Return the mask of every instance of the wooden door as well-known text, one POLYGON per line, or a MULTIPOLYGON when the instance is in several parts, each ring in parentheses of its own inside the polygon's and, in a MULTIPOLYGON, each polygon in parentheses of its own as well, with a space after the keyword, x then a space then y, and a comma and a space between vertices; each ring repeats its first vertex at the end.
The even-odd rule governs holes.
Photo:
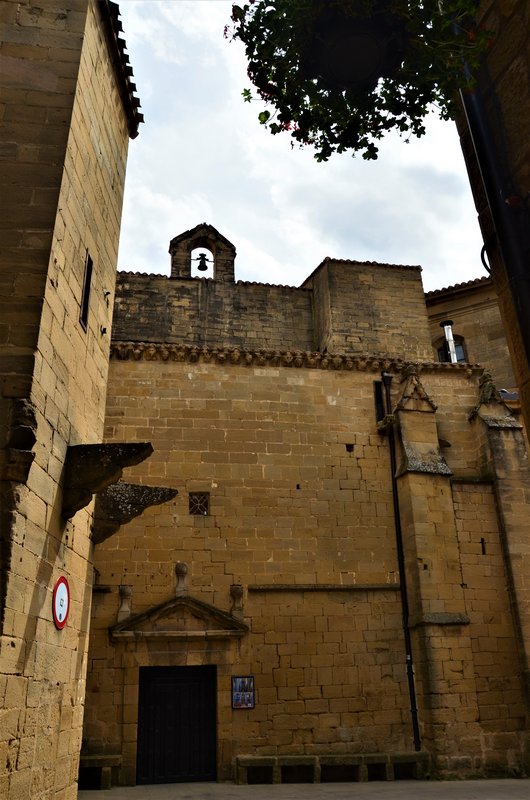
POLYGON ((142 784, 199 781, 212 781, 216 779, 216 666, 201 666, 197 667, 140 667, 139 688, 137 766, 137 783, 142 784))

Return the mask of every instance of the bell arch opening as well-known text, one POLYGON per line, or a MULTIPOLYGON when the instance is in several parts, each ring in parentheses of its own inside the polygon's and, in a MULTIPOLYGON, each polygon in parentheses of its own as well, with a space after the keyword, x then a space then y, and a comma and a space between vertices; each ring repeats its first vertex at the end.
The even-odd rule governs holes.
POLYGON ((190 255, 190 273, 192 278, 209 278, 213 279, 215 274, 215 261, 213 252, 209 249, 203 246, 192 248, 190 255))

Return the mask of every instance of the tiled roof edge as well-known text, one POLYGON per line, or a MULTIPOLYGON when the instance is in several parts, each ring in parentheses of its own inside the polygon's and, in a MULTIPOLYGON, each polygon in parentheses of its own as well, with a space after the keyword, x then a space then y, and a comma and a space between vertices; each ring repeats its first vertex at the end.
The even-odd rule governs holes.
POLYGON ((333 262, 360 265, 365 265, 385 267, 393 269, 401 269, 422 270, 421 265, 390 264, 390 263, 368 260, 362 260, 346 259, 326 256, 320 264, 315 268, 317 269, 326 263, 333 262))
POLYGON ((303 281, 300 288, 305 288, 305 285, 311 281, 319 270, 325 265, 331 263, 378 267, 396 270, 405 270, 422 271, 422 267, 419 265, 403 265, 383 263, 376 261, 360 260, 344 259, 326 256, 312 271, 303 281))
POLYGON ((109 51, 118 81, 121 99, 126 113, 130 138, 135 139, 138 135, 139 124, 144 121, 144 117, 140 110, 140 101, 136 94, 136 85, 132 82, 133 72, 128 56, 125 51, 127 43, 119 35, 123 30, 120 18, 119 4, 110 0, 98 0, 98 5, 102 19, 109 51))
POLYGON ((486 275, 464 282, 459 283, 446 287, 430 291, 425 293, 426 299, 434 298, 448 292, 463 290, 475 286, 491 283, 492 279, 490 276, 486 275))
MULTIPOLYGON (((164 278, 170 281, 176 282, 184 280, 203 281, 213 281, 216 279, 205 277, 195 276, 191 278, 172 278, 171 276, 161 273, 152 273, 118 270, 118 278, 121 276, 159 278, 164 278)), ((288 289, 298 291, 312 291, 306 287, 299 287, 291 285, 266 283, 257 281, 236 280, 233 285, 250 286, 262 286, 280 289, 288 289)))

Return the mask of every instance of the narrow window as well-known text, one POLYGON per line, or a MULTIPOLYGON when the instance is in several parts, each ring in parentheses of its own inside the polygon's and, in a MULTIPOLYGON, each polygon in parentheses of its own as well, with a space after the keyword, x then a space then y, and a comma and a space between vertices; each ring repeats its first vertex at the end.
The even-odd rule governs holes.
MULTIPOLYGON (((451 361, 448 344, 445 339, 440 339, 435 345, 437 352, 438 361, 443 363, 451 361)), ((463 337, 459 336, 454 336, 455 351, 458 363, 466 362, 466 356, 463 337)))
POLYGON ((93 266, 93 261, 88 251, 87 251, 86 255, 83 285, 80 308, 80 315, 79 319, 82 327, 86 332, 88 324, 88 316, 90 295, 93 266))
POLYGON ((209 507, 210 495, 206 492, 189 492, 189 513, 192 515, 209 515, 209 507))
POLYGON ((376 418, 376 422, 380 422, 384 419, 386 411, 385 410, 385 399, 383 389, 383 385, 382 381, 373 381, 374 393, 374 397, 376 418))

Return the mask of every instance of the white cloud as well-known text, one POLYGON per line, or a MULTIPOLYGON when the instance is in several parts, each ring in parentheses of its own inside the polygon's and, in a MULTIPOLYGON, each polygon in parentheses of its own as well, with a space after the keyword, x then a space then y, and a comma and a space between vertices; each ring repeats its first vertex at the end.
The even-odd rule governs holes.
POLYGON ((484 274, 478 257, 481 243, 465 170, 454 126, 434 118, 429 121, 427 136, 406 144, 396 136, 382 140, 378 162, 368 162, 344 154, 319 165, 310 150, 291 149, 289 135, 272 136, 257 122, 258 103, 244 104, 240 93, 248 83, 242 46, 223 39, 223 26, 229 21, 231 4, 228 0, 123 0, 120 4, 127 43, 147 121, 138 139, 131 143, 119 262, 120 268, 168 272, 167 244, 172 237, 205 220, 219 229, 237 248, 236 274, 238 278, 298 285, 325 256, 423 265, 425 285, 429 290, 484 274))

